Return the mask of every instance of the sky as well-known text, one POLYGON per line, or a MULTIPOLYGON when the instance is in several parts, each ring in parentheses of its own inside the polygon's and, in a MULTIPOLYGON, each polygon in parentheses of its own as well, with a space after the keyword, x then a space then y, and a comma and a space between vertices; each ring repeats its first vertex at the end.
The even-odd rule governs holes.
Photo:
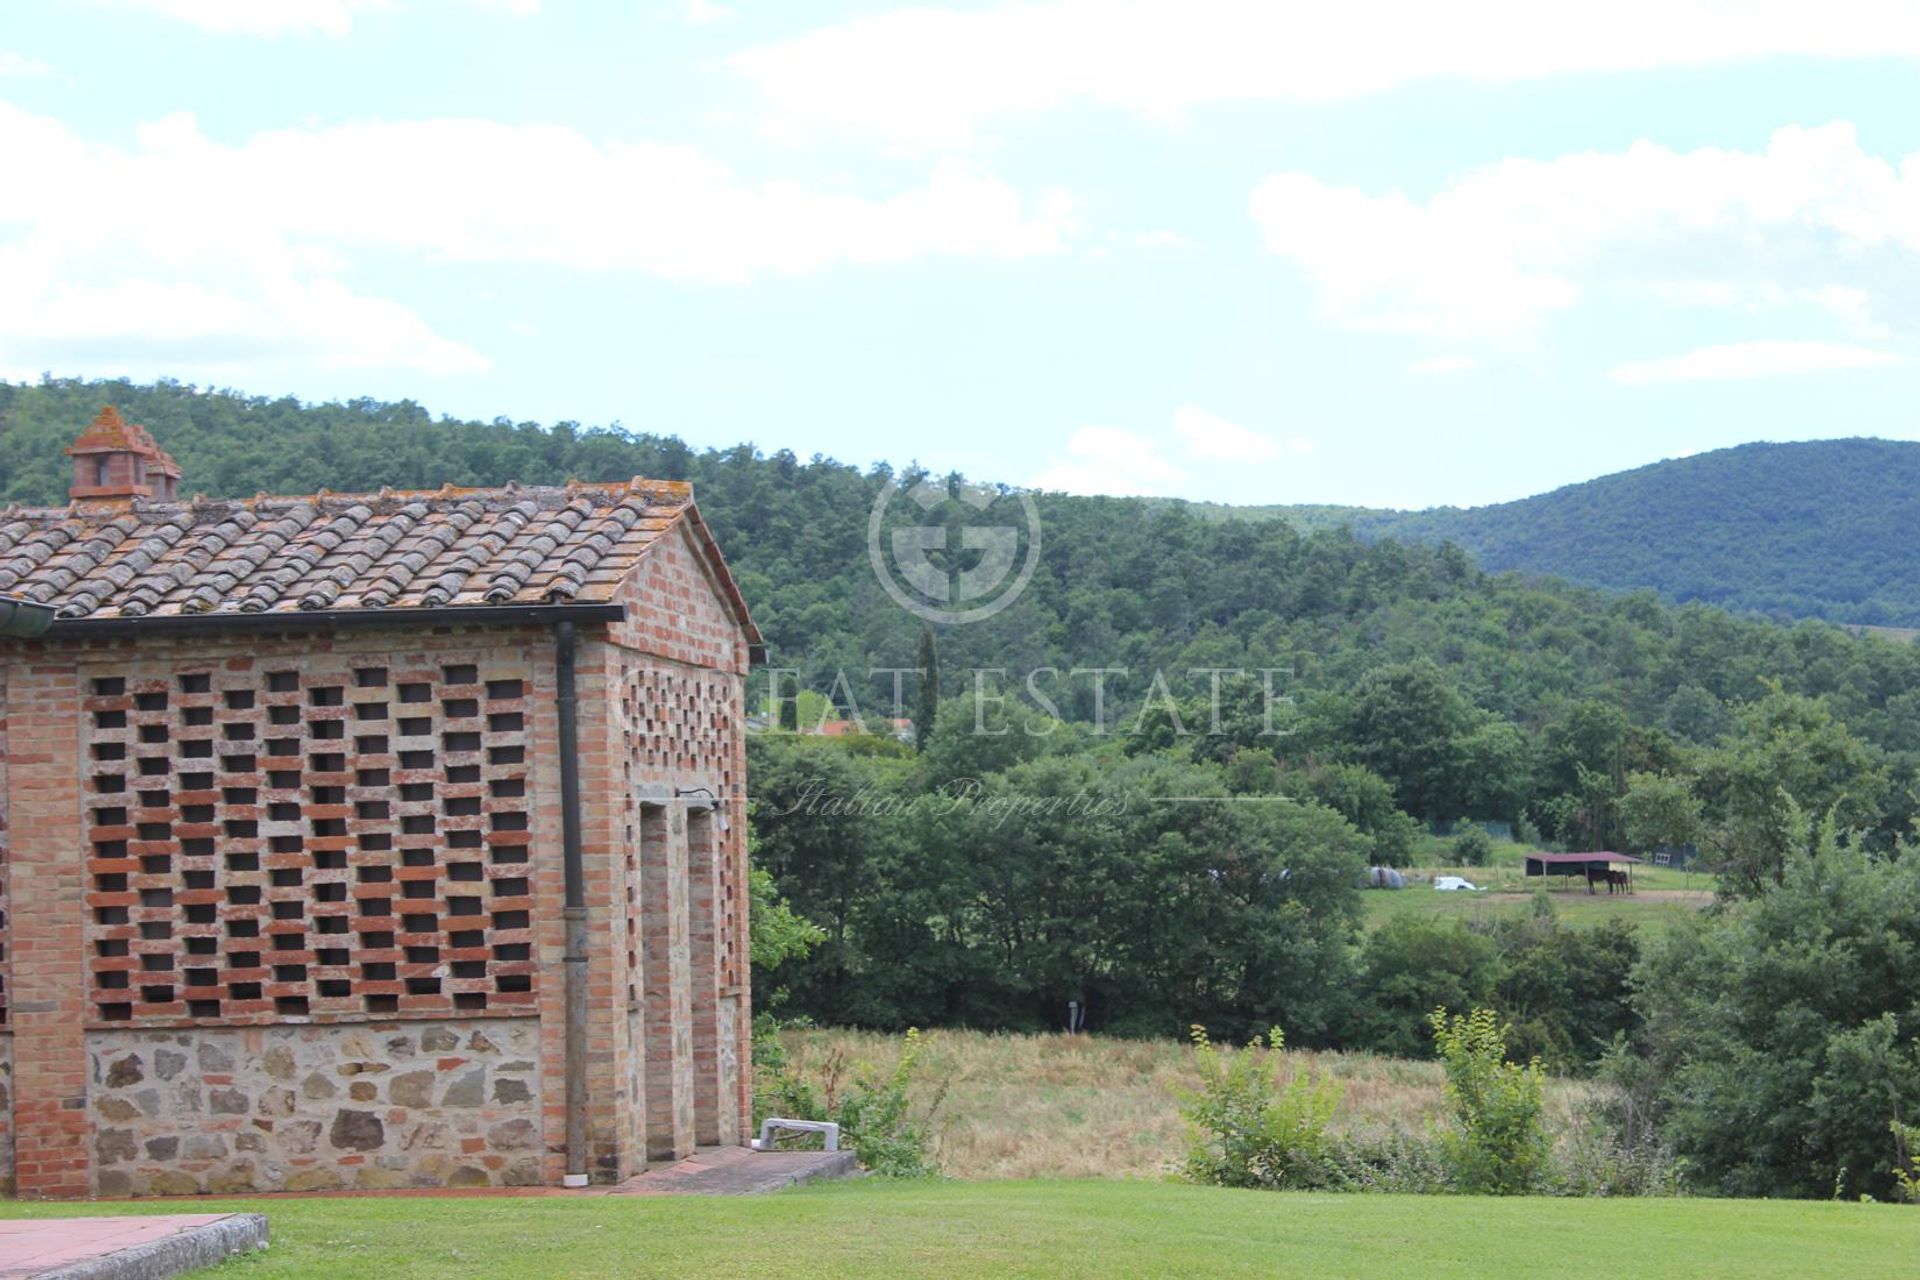
POLYGON ((1421 507, 1499 502, 1655 461, 1754 440, 1920 435, 1920 5, 1908 0, 1418 0, 1049 0, 915 5, 734 0, 9 0, 0 22, 0 378, 131 375, 308 399, 406 398, 455 417, 618 424, 690 441, 930 467, 1023 486, 1237 502, 1421 507))

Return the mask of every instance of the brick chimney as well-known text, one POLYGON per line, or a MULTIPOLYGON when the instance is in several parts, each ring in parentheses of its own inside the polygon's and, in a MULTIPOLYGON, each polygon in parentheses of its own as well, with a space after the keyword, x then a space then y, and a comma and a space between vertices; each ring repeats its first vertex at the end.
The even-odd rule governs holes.
POLYGON ((105 406, 92 423, 65 452, 73 459, 73 481, 68 494, 74 500, 145 497, 168 501, 175 500, 180 469, 170 456, 161 450, 145 427, 127 422, 113 405, 105 406))

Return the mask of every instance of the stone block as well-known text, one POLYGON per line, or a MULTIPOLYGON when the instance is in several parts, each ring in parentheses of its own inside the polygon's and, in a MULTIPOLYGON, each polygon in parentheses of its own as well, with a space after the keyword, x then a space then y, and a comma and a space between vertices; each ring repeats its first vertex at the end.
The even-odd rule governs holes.
POLYGON ((394 1076, 388 1088, 388 1098, 394 1105, 411 1108, 426 1108, 432 1106, 435 1073, 431 1071, 416 1071, 394 1076))
POLYGON ((449 1085, 442 1099, 442 1106, 453 1108, 469 1108, 481 1106, 485 1100, 486 1071, 483 1066, 465 1072, 449 1085))
POLYGON ((140 1151, 134 1132, 124 1129, 99 1130, 95 1139, 95 1157, 104 1165, 135 1159, 140 1151))
POLYGON ((329 1142, 334 1148, 368 1151, 381 1147, 385 1141, 385 1128, 380 1118, 371 1112, 342 1109, 336 1114, 329 1133, 329 1142))

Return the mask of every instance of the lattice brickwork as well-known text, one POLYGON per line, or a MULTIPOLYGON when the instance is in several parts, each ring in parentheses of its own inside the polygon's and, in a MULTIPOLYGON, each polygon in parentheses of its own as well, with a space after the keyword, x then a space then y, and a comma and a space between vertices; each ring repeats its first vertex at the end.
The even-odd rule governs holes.
POLYGON ((83 680, 89 960, 92 1018, 112 1023, 528 1013, 535 1003, 531 870, 530 715, 525 672, 494 670, 478 655, 417 669, 326 656, 251 670, 138 664, 83 680))
MULTIPOLYGON (((625 804, 626 890, 629 947, 627 979, 630 1005, 638 1007, 640 983, 640 880, 639 851, 643 835, 637 787, 648 781, 710 786, 724 799, 738 794, 733 737, 738 719, 734 680, 723 673, 704 670, 638 666, 622 663, 619 700, 625 804)), ((718 932, 720 983, 733 986, 746 981, 745 965, 735 943, 741 887, 733 860, 722 857, 718 932)))

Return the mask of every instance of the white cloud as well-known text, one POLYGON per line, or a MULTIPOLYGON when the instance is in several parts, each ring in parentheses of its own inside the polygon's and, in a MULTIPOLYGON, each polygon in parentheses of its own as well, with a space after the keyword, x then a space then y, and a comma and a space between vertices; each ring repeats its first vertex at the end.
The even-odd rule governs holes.
POLYGON ((1191 238, 1170 229, 1159 228, 1146 231, 1127 234, 1121 237, 1122 242, 1130 247, 1148 249, 1184 249, 1193 247, 1195 242, 1191 238))
POLYGON ((1163 496, 1172 493, 1189 478, 1161 454, 1159 445, 1148 437, 1119 428, 1086 425, 1078 429, 1067 441, 1067 458, 1055 460, 1033 479, 1032 487, 1043 490, 1118 496, 1163 496))
MULTIPOLYGON (((1174 418, 1174 434, 1180 440, 1187 456, 1194 459, 1255 461, 1276 457, 1281 453, 1283 445, 1269 437, 1190 405, 1177 408, 1174 418)), ((1288 442, 1297 451, 1310 451, 1311 443, 1301 440, 1288 442)))
MULTIPOLYGON (((199 27, 211 33, 264 36, 314 34, 342 37, 350 31, 356 14, 395 11, 406 6, 407 0, 92 0, 115 8, 146 12, 199 27)), ((524 16, 539 12, 540 0, 443 0, 444 4, 524 16)))
POLYGON ((731 7, 708 0, 681 0, 681 2, 661 11, 660 15, 664 20, 688 27, 699 27, 734 21, 738 16, 737 11, 731 7))
POLYGON ((1314 284, 1323 313, 1349 327, 1480 337, 1522 330, 1600 290, 1647 293, 1677 290, 1695 303, 1802 301, 1867 322, 1866 298, 1878 307, 1920 309, 1920 152, 1895 162, 1861 150, 1852 124, 1838 122, 1817 128, 1784 127, 1761 154, 1708 148, 1680 154, 1644 140, 1619 153, 1580 153, 1545 161, 1508 159, 1467 172, 1423 202, 1396 190, 1374 195, 1295 172, 1272 176, 1257 186, 1249 206, 1269 251, 1295 262, 1314 284))
POLYGON ((1175 410, 1169 436, 1159 438, 1116 427, 1082 426, 1068 439, 1065 458, 1055 457, 1031 482, 1037 488, 1075 493, 1123 496, 1166 496, 1191 485, 1189 472, 1168 458, 1167 451, 1176 448, 1185 462, 1207 464, 1236 463, 1247 465, 1267 463, 1288 454, 1303 456, 1314 451, 1313 441, 1299 436, 1278 440, 1189 404, 1175 410))
POLYGON ((1409 364, 1408 371, 1415 374, 1443 376, 1467 372, 1479 367, 1481 362, 1477 357, 1461 354, 1446 354, 1420 359, 1409 364))
MULTIPOLYGON (((67 283, 38 297, 21 296, 0 304, 0 358, 15 376, 36 364, 15 349, 29 346, 72 363, 111 372, 124 372, 122 352, 138 361, 155 360, 164 372, 172 361, 207 372, 239 371, 259 357, 297 360, 324 369, 400 367, 441 374, 480 372, 489 360, 469 347, 435 334, 419 316, 398 302, 359 295, 336 281, 265 272, 258 288, 241 294, 190 283, 133 279, 110 284, 67 283)), ((0 250, 0 283, 10 280, 8 257, 0 250)))
POLYGON ((52 70, 51 66, 42 60, 6 50, 0 50, 0 78, 40 76, 50 74, 52 70))
POLYGON ((1737 380, 1904 365, 1911 362, 1904 356, 1891 352, 1847 345, 1809 341, 1771 340, 1702 347, 1679 356, 1622 364, 1609 372, 1613 380, 1630 386, 1677 382, 1737 380))
POLYGON ((371 250, 429 261, 530 263, 713 283, 815 271, 835 264, 898 262, 927 255, 1015 257, 1055 251, 1071 230, 1071 208, 1063 195, 1029 201, 977 165, 956 160, 935 164, 923 184, 880 197, 813 191, 791 182, 749 183, 695 150, 649 142, 599 144, 568 128, 510 126, 479 120, 365 123, 259 134, 235 146, 212 141, 184 114, 141 126, 128 149, 89 142, 58 122, 0 102, 0 154, 36 181, 0 185, 0 364, 38 368, 55 357, 65 366, 148 341, 175 351, 184 377, 189 339, 220 369, 269 349, 321 364, 381 364, 449 373, 483 366, 481 355, 436 333, 402 302, 359 294, 340 280, 371 250), (111 192, 139 192, 139 199, 101 198, 111 192))
POLYGON ((1920 57, 1920 6, 1901 0, 1616 0, 1604 6, 1542 3, 1538 0, 1353 0, 1321 5, 1253 0, 1053 0, 968 10, 916 6, 857 18, 734 55, 730 64, 763 92, 776 131, 852 130, 910 144, 953 145, 971 140, 985 119, 1086 103, 1165 119, 1208 104, 1271 100, 1338 101, 1440 77, 1499 83, 1568 75, 1738 63, 1782 55, 1834 58, 1920 57))

